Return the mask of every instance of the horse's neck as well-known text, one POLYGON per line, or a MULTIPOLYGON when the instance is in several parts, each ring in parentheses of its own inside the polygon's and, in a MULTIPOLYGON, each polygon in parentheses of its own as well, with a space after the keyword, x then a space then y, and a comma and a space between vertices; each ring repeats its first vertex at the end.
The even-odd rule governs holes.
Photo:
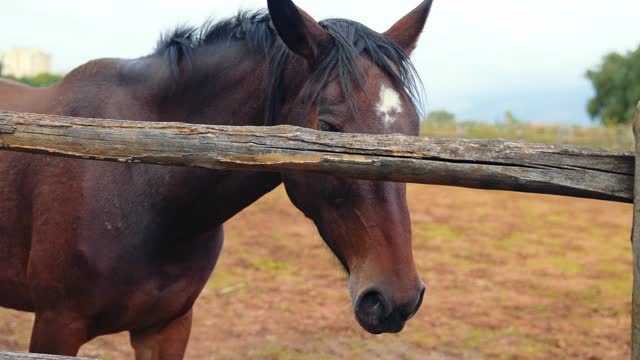
MULTIPOLYGON (((178 121, 190 123, 201 123, 213 125, 251 126, 263 126, 266 120, 267 93, 266 84, 267 63, 266 59, 251 55, 241 48, 229 50, 212 48, 196 50, 189 68, 182 68, 183 74, 161 94, 158 100, 158 121, 178 121)), ((215 187, 213 193, 209 192, 210 201, 204 211, 210 215, 206 221, 221 224, 272 190, 282 182, 279 173, 248 171, 212 172, 210 177, 201 178, 198 184, 188 185, 208 188, 215 187)))
POLYGON ((267 69, 266 58, 254 55, 242 48, 211 48, 194 49, 193 57, 188 65, 183 64, 179 78, 168 82, 164 93, 158 97, 158 114, 160 121, 178 121, 190 123, 201 123, 213 125, 252 126, 260 126, 265 124, 266 116, 265 112, 267 99, 266 78, 267 69))

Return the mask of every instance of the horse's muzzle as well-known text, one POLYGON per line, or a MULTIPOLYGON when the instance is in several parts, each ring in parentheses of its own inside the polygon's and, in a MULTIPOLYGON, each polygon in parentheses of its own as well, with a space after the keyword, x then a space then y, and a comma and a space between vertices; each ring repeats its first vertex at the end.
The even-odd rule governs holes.
POLYGON ((364 329, 373 334, 390 333, 398 333, 404 328, 405 322, 414 316, 420 307, 422 303, 425 291, 425 286, 421 284, 419 291, 416 294, 415 298, 405 304, 395 305, 390 301, 390 297, 385 295, 384 292, 376 288, 369 288, 362 292, 357 298, 355 302, 354 310, 356 318, 359 323, 364 329))

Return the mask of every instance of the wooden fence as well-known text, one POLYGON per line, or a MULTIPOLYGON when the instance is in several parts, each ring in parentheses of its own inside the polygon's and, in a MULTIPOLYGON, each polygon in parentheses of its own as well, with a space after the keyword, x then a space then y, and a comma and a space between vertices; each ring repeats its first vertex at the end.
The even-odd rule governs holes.
POLYGON ((83 358, 71 357, 52 355, 36 354, 32 354, 9 352, 0 352, 0 360, 94 360, 96 359, 83 358))
MULTIPOLYGON (((392 135, 337 134, 287 126, 269 127, 235 127, 88 119, 9 112, 0 112, 0 149, 95 160, 222 169, 248 169, 270 171, 301 171, 364 179, 446 185, 474 188, 551 194, 635 203, 633 236, 634 274, 632 321, 632 359, 640 360, 640 170, 640 157, 630 153, 623 153, 569 146, 528 144, 498 140, 471 140, 422 138, 392 135)), ((640 155, 640 102, 634 125, 637 146, 636 153, 640 155)), ((54 359, 41 357, 0 353, 0 359, 54 359)))

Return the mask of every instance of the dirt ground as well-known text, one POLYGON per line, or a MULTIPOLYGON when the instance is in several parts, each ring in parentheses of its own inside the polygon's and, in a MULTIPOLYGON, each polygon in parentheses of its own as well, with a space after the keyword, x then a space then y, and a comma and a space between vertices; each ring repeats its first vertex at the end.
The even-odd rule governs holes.
MULTIPOLYGON (((213 277, 195 306, 195 321, 186 359, 310 359, 351 358, 410 359, 547 359, 551 358, 616 359, 629 357, 629 325, 631 282, 631 254, 629 237, 632 212, 631 205, 558 197, 411 185, 409 195, 414 231, 414 256, 428 288, 422 308, 401 334, 377 336, 367 335, 353 319, 344 274, 309 222, 293 208, 280 188, 228 223, 225 250, 213 277)), ((23 351, 27 349, 33 315, 0 309, 0 349, 23 351)), ((81 355, 108 359, 130 359, 132 355, 126 333, 97 338, 82 348, 81 355)))

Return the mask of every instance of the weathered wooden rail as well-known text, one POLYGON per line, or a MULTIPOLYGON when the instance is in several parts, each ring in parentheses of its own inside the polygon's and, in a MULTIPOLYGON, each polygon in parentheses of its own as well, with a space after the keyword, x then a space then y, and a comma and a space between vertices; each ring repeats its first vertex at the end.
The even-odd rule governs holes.
POLYGON ((52 355, 36 354, 32 354, 9 352, 0 352, 0 360, 94 360, 96 359, 83 358, 71 357, 52 355))
POLYGON ((446 185, 476 188, 553 194, 627 202, 633 202, 634 156, 630 153, 619 153, 569 146, 527 144, 498 140, 471 140, 422 138, 397 135, 370 135, 329 133, 287 126, 273 127, 234 127, 87 119, 5 112, 0 112, 0 149, 42 153, 90 159, 222 169, 248 169, 272 171, 304 171, 356 178, 446 185))
MULTIPOLYGON (((302 171, 365 179, 447 185, 474 188, 551 194, 635 203, 633 237, 634 267, 632 343, 632 359, 640 360, 640 157, 630 153, 621 153, 570 146, 527 144, 498 140, 492 141, 422 138, 393 135, 336 134, 291 127, 235 127, 88 119, 7 112, 0 112, 0 149, 97 160, 222 169, 249 169, 269 171, 302 171)), ((65 359, 58 357, 43 357, 39 355, 0 353, 0 360, 31 359, 65 359)), ((640 103, 634 125, 637 146, 636 154, 640 154, 640 103)))

